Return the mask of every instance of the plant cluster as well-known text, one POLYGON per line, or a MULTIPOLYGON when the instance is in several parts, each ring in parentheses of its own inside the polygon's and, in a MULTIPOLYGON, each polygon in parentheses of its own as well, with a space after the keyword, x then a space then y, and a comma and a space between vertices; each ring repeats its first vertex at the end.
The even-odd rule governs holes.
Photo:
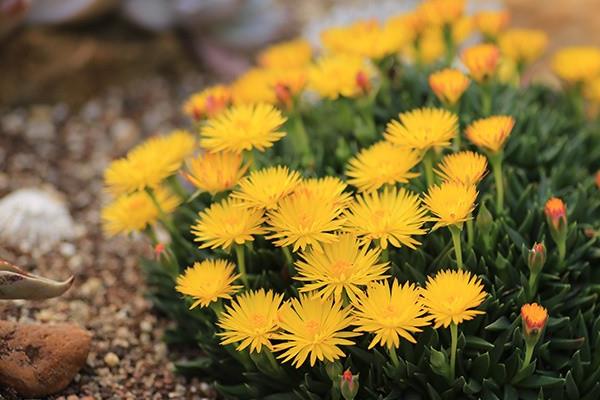
POLYGON ((181 372, 211 378, 225 398, 298 399, 596 399, 600 394, 600 316, 597 311, 600 274, 594 266, 600 256, 598 243, 599 207, 597 170, 600 151, 597 119, 589 115, 600 80, 600 49, 582 47, 560 50, 551 63, 566 90, 556 91, 540 85, 520 85, 526 68, 540 57, 548 43, 544 32, 506 28, 510 17, 504 10, 465 16, 463 0, 426 0, 413 12, 389 18, 386 22, 364 21, 323 31, 319 54, 302 38, 272 46, 257 56, 258 65, 227 85, 215 85, 190 97, 183 109, 193 120, 193 129, 152 137, 106 168, 105 185, 113 199, 101 212, 108 235, 145 232, 155 246, 155 259, 143 261, 152 300, 177 326, 166 335, 169 343, 197 343, 203 355, 177 364, 181 372), (484 42, 458 51, 463 40, 477 29, 484 42))

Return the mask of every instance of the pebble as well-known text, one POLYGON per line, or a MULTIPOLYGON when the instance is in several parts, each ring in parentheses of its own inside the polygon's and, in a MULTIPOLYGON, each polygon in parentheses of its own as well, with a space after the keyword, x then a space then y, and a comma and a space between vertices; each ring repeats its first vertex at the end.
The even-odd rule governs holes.
POLYGON ((115 353, 111 352, 110 352, 105 355, 104 360, 105 364, 110 367, 116 367, 118 364, 119 366, 120 360, 119 358, 115 353))

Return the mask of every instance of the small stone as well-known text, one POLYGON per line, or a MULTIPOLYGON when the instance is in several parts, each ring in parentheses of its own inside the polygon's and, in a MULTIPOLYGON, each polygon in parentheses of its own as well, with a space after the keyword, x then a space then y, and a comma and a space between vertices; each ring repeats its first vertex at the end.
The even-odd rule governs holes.
POLYGON ((76 250, 75 246, 71 243, 61 243, 60 247, 59 248, 61 254, 65 257, 71 257, 75 254, 76 250))
POLYGON ((79 397, 76 395, 70 395, 65 399, 68 400, 79 400, 79 397))
POLYGON ((115 353, 111 352, 110 352, 105 355, 104 360, 105 364, 110 367, 116 367, 118 364, 119 366, 120 360, 119 358, 115 353))
POLYGON ((23 397, 43 397, 60 391, 67 387, 77 373, 85 363, 91 344, 91 334, 75 325, 71 324, 48 325, 32 324, 21 324, 5 321, 0 321, 0 341, 3 345, 3 350, 0 354, 0 386, 4 385, 12 388, 23 397))

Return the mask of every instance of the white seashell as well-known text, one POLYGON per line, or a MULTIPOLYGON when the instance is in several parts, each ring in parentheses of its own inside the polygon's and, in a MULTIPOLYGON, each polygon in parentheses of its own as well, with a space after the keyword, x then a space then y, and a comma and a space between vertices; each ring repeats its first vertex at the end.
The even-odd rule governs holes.
POLYGON ((0 239, 2 243, 17 247, 23 251, 35 250, 35 252, 43 253, 48 251, 55 245, 61 241, 70 239, 75 236, 75 225, 64 202, 55 191, 33 188, 26 188, 15 191, 0 200, 0 239))

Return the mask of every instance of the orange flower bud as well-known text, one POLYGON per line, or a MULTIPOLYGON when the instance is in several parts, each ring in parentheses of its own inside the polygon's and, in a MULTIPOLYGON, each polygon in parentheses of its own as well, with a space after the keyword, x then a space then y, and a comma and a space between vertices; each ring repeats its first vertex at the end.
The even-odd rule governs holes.
POLYGON ((551 197, 546 203, 544 209, 545 214, 550 224, 554 229, 558 230, 561 228, 561 224, 564 226, 567 222, 566 211, 566 207, 564 203, 561 199, 555 197, 551 197))
POLYGON ((524 304, 521 308, 521 314, 523 325, 523 329, 526 337, 539 337, 539 335, 546 325, 548 319, 548 315, 547 310, 543 307, 536 303, 532 303, 530 304, 524 304))
POLYGON ((356 76, 356 82, 358 87, 366 94, 370 91, 371 87, 371 83, 370 83, 368 75, 363 71, 359 71, 356 76))
POLYGON ((162 254, 165 250, 165 245, 162 243, 157 243, 154 247, 154 254, 157 260, 158 259, 159 259, 162 254))
POLYGON ((529 250, 528 260, 528 264, 529 268, 532 273, 539 273, 542 269, 545 263, 546 259, 546 248, 544 243, 535 243, 531 250, 529 250))
POLYGON ((500 52, 497 46, 490 44, 480 44, 468 48, 462 53, 461 60, 468 69, 470 74, 475 81, 481 82, 494 75, 499 64, 500 52))
POLYGON ((598 171, 597 172, 595 176, 595 182, 598 188, 600 189, 600 170, 598 171))
POLYGON ((346 400, 352 400, 355 398, 359 388, 358 378, 358 374, 354 376, 349 369, 342 374, 340 382, 340 390, 342 397, 346 400))

